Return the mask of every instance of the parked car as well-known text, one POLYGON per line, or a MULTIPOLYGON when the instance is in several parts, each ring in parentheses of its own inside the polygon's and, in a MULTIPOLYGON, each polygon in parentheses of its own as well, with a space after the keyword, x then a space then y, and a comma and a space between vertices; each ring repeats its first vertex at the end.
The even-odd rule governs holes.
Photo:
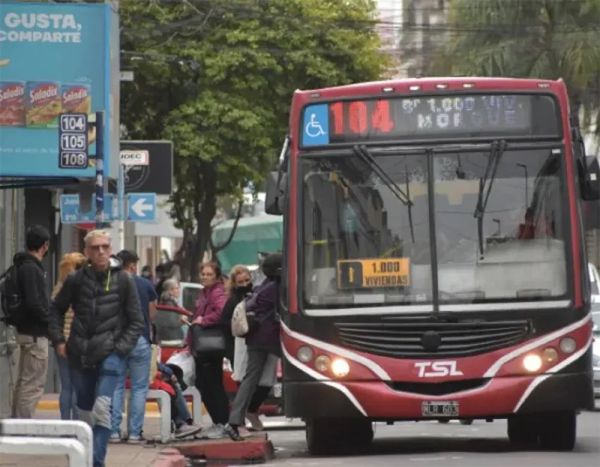
POLYGON ((593 352, 594 386, 594 393, 596 398, 600 398, 600 303, 593 303, 592 306, 593 332, 593 352))
MULTIPOLYGON (((156 332, 156 339, 161 349, 160 361, 166 363, 172 355, 181 352, 184 348, 189 326, 181 322, 181 316, 191 317, 199 292, 203 289, 202 285, 195 283, 181 282, 181 295, 178 300, 180 307, 174 307, 162 305, 158 305, 154 324, 156 332)), ((261 408, 261 415, 279 415, 283 414, 281 375, 281 365, 278 367, 278 382, 271 392, 270 396, 261 408)), ((232 378, 233 368, 228 360, 224 359, 223 364, 224 373, 223 382, 230 401, 234 399, 238 388, 237 384, 232 378)))

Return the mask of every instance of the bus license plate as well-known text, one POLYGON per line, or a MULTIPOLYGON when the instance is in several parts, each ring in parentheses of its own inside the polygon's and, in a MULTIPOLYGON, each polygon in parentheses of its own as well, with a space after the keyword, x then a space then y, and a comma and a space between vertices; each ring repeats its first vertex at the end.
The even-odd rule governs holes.
POLYGON ((422 413, 423 417, 430 417, 434 418, 443 417, 459 417, 459 406, 458 402, 445 401, 441 402, 422 402, 422 413))
POLYGON ((281 383, 277 383, 273 388, 273 394, 275 398, 281 398, 282 396, 282 385, 281 383))

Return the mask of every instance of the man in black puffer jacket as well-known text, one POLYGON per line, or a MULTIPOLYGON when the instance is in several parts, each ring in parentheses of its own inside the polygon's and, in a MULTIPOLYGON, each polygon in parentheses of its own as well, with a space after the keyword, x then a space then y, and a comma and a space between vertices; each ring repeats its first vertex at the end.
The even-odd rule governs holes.
POLYGON ((58 354, 67 357, 72 369, 71 376, 76 392, 80 419, 93 426, 94 440, 93 467, 105 467, 105 460, 111 427, 110 409, 113 394, 120 376, 125 370, 124 359, 131 353, 144 329, 144 322, 136 287, 132 278, 120 268, 120 262, 111 257, 112 252, 109 232, 96 230, 87 234, 85 241, 85 252, 89 262, 67 278, 51 305, 50 322, 50 336, 58 354), (74 312, 69 339, 66 345, 63 330, 64 316, 70 306, 74 312))

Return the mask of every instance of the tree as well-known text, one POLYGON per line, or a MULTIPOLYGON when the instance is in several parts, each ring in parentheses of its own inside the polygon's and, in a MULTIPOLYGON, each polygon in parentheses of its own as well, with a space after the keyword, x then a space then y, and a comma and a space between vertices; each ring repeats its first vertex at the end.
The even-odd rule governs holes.
MULTIPOLYGON (((600 40, 600 0, 456 0, 451 4, 449 24, 454 36, 435 58, 431 72, 436 75, 497 76, 529 78, 564 79, 569 91, 572 110, 583 109, 589 123, 591 116, 600 122, 600 40)), ((596 130, 600 136, 600 126, 596 125, 596 130)))
POLYGON ((184 233, 184 248, 177 257, 186 263, 181 265, 185 278, 197 278, 197 265, 208 245, 218 198, 232 194, 241 201, 242 188, 249 182, 259 183, 272 166, 287 130, 288 114, 293 92, 299 88, 318 88, 378 79, 389 65, 389 59, 379 53, 380 42, 375 30, 375 11, 373 3, 367 0, 269 0, 254 1, 222 0, 211 1, 203 0, 164 1, 131 0, 122 3, 122 47, 135 73, 135 83, 122 86, 122 119, 131 138, 166 138, 174 141, 176 188, 172 196, 172 217, 184 233))

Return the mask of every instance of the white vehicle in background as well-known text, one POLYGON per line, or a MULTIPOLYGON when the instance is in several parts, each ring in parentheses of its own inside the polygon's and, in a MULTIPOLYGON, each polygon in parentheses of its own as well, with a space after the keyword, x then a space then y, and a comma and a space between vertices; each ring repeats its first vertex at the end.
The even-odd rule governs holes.
POLYGON ((180 282, 180 295, 178 299, 178 305, 183 308, 193 313, 195 309, 195 304, 203 287, 201 284, 197 283, 185 282, 180 282))
POLYGON ((592 303, 600 303, 600 276, 596 267, 592 263, 588 263, 591 291, 592 299, 592 303))

